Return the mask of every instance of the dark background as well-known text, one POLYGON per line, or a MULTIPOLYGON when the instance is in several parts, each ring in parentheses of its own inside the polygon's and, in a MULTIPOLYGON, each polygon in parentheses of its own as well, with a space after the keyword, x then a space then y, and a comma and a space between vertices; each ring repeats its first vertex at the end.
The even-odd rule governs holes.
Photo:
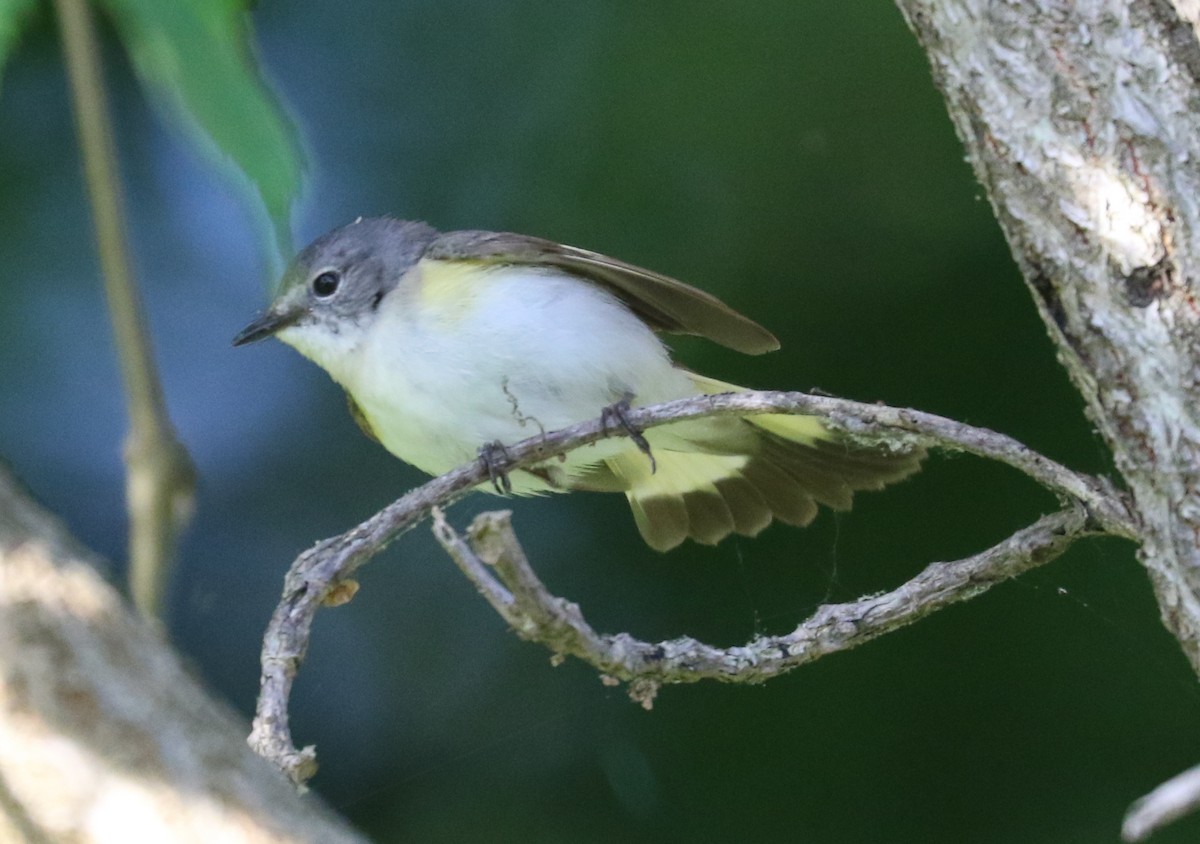
MULTIPOLYGON (((932 85, 924 58, 891 3, 406 2, 262 3, 253 12, 262 63, 300 124, 313 168, 295 230, 301 242, 361 214, 424 218, 440 228, 515 229, 602 251, 673 275, 713 292, 778 333, 783 351, 751 359, 696 341, 676 345, 688 366, 754 387, 810 389, 921 408, 1005 432, 1080 470, 1108 471, 1107 455, 1061 369, 932 85)), ((322 612, 292 706, 297 741, 319 746, 317 790, 378 841, 556 841, 1111 842, 1132 799, 1200 759, 1196 679, 1159 623, 1149 586, 1127 543, 1087 541, 1053 564, 899 633, 753 689, 710 685, 666 688, 649 714, 575 662, 551 669, 544 649, 517 641, 420 528, 362 571, 363 590, 349 607, 322 612)), ((259 639, 292 557, 318 539, 350 527, 422 479, 358 433, 328 377, 279 343, 234 351, 228 340, 265 303, 272 280, 243 195, 149 106, 111 38, 108 55, 135 254, 172 415, 201 472, 197 515, 170 592, 168 630, 200 675, 247 714, 257 688, 259 639)), ((479 509, 510 505, 531 557, 552 588, 580 603, 598 628, 654 638, 689 633, 723 645, 790 628, 819 604, 894 587, 930 561, 972 554, 1055 507, 1052 498, 1013 472, 969 458, 934 458, 920 477, 803 531, 775 526, 758 538, 658 555, 641 545, 622 497, 586 495, 505 502, 478 495, 451 512, 460 527, 479 509)), ((125 554, 121 445, 125 421, 52 19, 44 14, 4 74, 0 134, 0 453, 82 539, 118 562, 125 554)), ((1154 840, 1195 841, 1200 823, 1191 819, 1154 840)))

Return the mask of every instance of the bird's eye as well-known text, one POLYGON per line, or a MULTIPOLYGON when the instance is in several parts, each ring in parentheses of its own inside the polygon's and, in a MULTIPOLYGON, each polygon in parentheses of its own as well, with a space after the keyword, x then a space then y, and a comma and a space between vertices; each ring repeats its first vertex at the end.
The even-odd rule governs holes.
POLYGON ((323 298, 327 298, 335 293, 338 288, 340 282, 340 278, 339 274, 333 271, 324 271, 315 277, 312 282, 311 287, 314 294, 318 297, 323 298))

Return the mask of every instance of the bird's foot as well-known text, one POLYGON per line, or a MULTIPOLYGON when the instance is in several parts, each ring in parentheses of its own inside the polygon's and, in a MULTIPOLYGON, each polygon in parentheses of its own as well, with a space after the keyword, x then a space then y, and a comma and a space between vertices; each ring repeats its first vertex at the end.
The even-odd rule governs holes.
POLYGON ((606 435, 611 435, 611 429, 615 428, 629 437, 634 443, 650 460, 652 475, 656 472, 657 466, 650 445, 640 429, 633 425, 628 417, 631 407, 629 399, 625 398, 602 409, 600 418, 602 426, 606 435))
POLYGON ((497 440, 481 446, 478 453, 479 457, 497 494, 506 495, 512 493, 512 485, 504 466, 511 459, 507 450, 501 441, 497 440))

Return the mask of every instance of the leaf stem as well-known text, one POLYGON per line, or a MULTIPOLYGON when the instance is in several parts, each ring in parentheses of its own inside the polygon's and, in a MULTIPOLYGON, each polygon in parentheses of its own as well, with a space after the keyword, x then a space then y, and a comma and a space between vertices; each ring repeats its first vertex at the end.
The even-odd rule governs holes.
POLYGON ((107 301, 125 389, 130 428, 125 447, 127 505, 130 522, 130 582, 134 603, 145 616, 161 617, 164 588, 181 530, 190 518, 195 474, 190 458, 177 437, 169 419, 146 328, 142 304, 128 259, 119 172, 97 38, 86 0, 55 0, 63 45, 84 172, 91 205, 107 301))

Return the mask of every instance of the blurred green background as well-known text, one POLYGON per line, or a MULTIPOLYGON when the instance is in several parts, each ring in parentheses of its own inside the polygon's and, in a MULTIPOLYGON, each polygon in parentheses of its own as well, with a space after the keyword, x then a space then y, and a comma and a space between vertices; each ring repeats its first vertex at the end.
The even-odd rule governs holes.
MULTIPOLYGON (((515 229, 642 263, 711 291, 778 333, 783 351, 748 359, 697 341, 676 344, 688 366, 754 387, 809 389, 921 408, 1003 431, 1080 470, 1108 471, 1107 455, 1061 369, 931 84, 925 60, 891 3, 408 2, 262 3, 252 12, 261 61, 300 125, 312 169, 295 230, 300 243, 356 216, 388 213, 451 228, 515 229)), ((296 739, 319 748, 318 791, 377 841, 1115 842, 1123 809, 1156 784, 1200 759, 1197 681, 1162 627, 1145 577, 1126 543, 1086 541, 1056 563, 885 639, 756 688, 668 687, 648 714, 576 662, 552 669, 544 649, 517 641, 420 529, 363 570, 363 589, 350 606, 323 612, 292 704, 296 739)), ((292 557, 318 539, 350 527, 422 479, 358 433, 328 377, 279 343, 234 351, 228 340, 266 302, 270 269, 243 196, 144 98, 110 29, 104 30, 135 254, 172 414, 201 471, 198 512, 170 592, 169 632, 201 676, 247 714, 257 688, 259 639, 292 557)), ((723 645, 789 629, 819 604, 894 587, 931 561, 978 551, 1054 507, 1054 500, 1014 473, 970 458, 934 458, 920 477, 803 531, 775 526, 758 538, 658 555, 641 545, 622 497, 590 495, 504 502, 478 495, 451 512, 460 527, 478 510, 510 505, 531 557, 553 590, 580 603, 598 628, 653 638, 688 633, 723 645)), ((43 10, 5 72, 0 108, 0 344, 0 453, 84 541, 119 562, 125 543, 120 446, 125 423, 53 21, 43 10)), ((1184 842, 1200 835, 1194 818, 1154 839, 1184 842)))

